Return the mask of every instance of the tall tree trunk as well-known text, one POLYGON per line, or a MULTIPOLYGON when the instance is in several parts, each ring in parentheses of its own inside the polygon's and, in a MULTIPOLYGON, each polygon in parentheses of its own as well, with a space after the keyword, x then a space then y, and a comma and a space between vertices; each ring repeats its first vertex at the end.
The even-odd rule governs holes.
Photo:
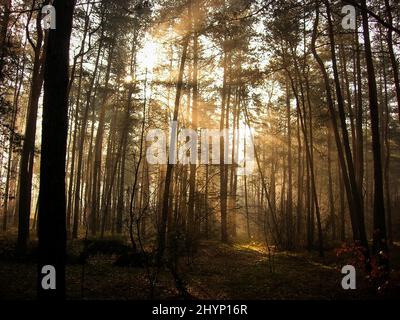
POLYGON ((89 110, 92 99, 92 94, 96 78, 96 74, 98 69, 101 52, 102 48, 102 41, 100 41, 95 64, 92 78, 91 78, 86 96, 86 103, 82 118, 80 131, 79 138, 78 155, 76 173, 76 179, 74 201, 73 225, 72 234, 72 238, 76 239, 78 235, 80 208, 79 201, 80 203, 80 195, 82 176, 82 168, 84 152, 84 148, 86 135, 86 130, 89 114, 89 110))
MULTIPOLYGON (((227 184, 227 164, 226 166, 227 159, 226 154, 227 154, 226 150, 228 147, 225 143, 225 136, 221 136, 220 139, 220 204, 221 226, 221 241, 225 243, 228 242, 227 217, 227 184)), ((221 132, 225 129, 228 124, 224 124, 227 118, 228 120, 229 114, 226 101, 227 101, 228 89, 227 79, 228 75, 228 61, 227 54, 224 50, 223 64, 224 74, 223 78, 222 99, 221 105, 220 128, 221 132)))
POLYGON ((336 220, 335 209, 334 200, 333 189, 332 168, 332 163, 331 152, 332 146, 331 123, 330 125, 329 123, 327 132, 328 148, 327 152, 328 154, 328 183, 329 205, 329 213, 331 222, 332 238, 334 240, 336 240, 336 220))
MULTIPOLYGON (((31 40, 29 40, 34 50, 34 63, 31 82, 31 86, 28 104, 25 133, 25 138, 22 150, 19 173, 19 194, 18 207, 19 215, 17 249, 18 254, 22 255, 26 253, 28 238, 29 240, 29 231, 31 207, 31 195, 35 146, 36 126, 38 106, 43 82, 44 64, 46 53, 46 44, 42 51, 43 39, 43 35, 41 25, 41 18, 39 13, 36 18, 37 36, 36 46, 31 40)), ((27 34, 30 32, 27 29, 27 34)))
MULTIPOLYGON (((360 190, 362 190, 364 179, 364 154, 363 121, 363 95, 362 82, 361 59, 361 50, 359 42, 359 37, 357 32, 355 32, 356 52, 356 64, 357 86, 357 91, 356 124, 356 139, 355 160, 356 180, 360 190)), ((363 205, 363 200, 361 200, 361 201, 363 205)))
POLYGON ((7 54, 7 36, 9 25, 10 17, 10 13, 12 5, 12 1, 10 0, 4 0, 2 13, 0 24, 0 81, 4 80, 3 79, 3 68, 5 64, 5 58, 7 54))
MULTIPOLYGON (((159 228, 158 233, 158 244, 157 255, 156 260, 158 265, 161 265, 165 249, 166 237, 166 233, 168 221, 168 216, 170 208, 170 189, 171 185, 174 166, 172 159, 168 156, 168 161, 165 179, 161 212, 161 219, 159 228)), ((189 42, 189 38, 190 37, 186 36, 183 44, 183 48, 181 57, 178 77, 176 85, 176 94, 174 108, 173 118, 173 122, 177 122, 181 97, 183 85, 183 78, 189 42)), ((172 131, 171 134, 169 147, 171 152, 175 152, 176 145, 175 141, 177 132, 172 131)))
MULTIPOLYGON (((304 95, 301 82, 300 84, 301 104, 295 85, 294 81, 291 77, 289 72, 288 74, 291 82, 292 90, 295 96, 297 107, 301 111, 299 112, 300 118, 300 122, 304 138, 304 145, 306 153, 306 157, 309 169, 310 177, 310 181, 311 193, 313 201, 311 205, 315 205, 316 216, 317 220, 318 238, 318 243, 319 253, 321 257, 324 256, 323 240, 321 218, 320 209, 316 187, 315 170, 313 158, 311 151, 312 147, 309 140, 306 128, 305 118, 306 118, 305 106, 304 95), (300 109, 302 104, 303 110, 300 109)), ((295 58, 296 73, 298 73, 297 63, 295 58)), ((311 216, 311 223, 313 223, 313 216, 311 216)))
MULTIPOLYGON (((394 53, 393 40, 393 34, 392 30, 388 28, 387 33, 387 41, 390 58, 391 62, 394 81, 395 88, 398 107, 398 113, 400 119, 400 87, 399 70, 395 52, 394 53)), ((392 11, 389 0, 385 0, 385 4, 386 14, 388 21, 389 25, 393 25, 393 20, 392 11)))
POLYGON ((383 128, 383 141, 385 149, 384 162, 384 177, 386 202, 387 224, 387 231, 388 241, 389 245, 393 245, 393 236, 392 213, 392 200, 390 184, 391 184, 390 174, 391 154, 390 142, 389 131, 389 126, 390 116, 388 91, 387 80, 387 76, 385 67, 385 63, 383 63, 384 83, 384 107, 383 128))
POLYGON ((345 225, 346 227, 345 220, 345 194, 343 179, 343 175, 342 170, 340 164, 340 162, 338 162, 338 168, 337 172, 338 176, 339 192, 340 210, 339 208, 340 228, 340 240, 345 242, 346 238, 346 230, 345 225))
MULTIPOLYGON (((85 22, 83 39, 82 39, 80 51, 75 58, 73 70, 71 73, 71 77, 74 77, 76 63, 76 59, 80 57, 79 70, 79 78, 77 91, 76 96, 75 116, 74 117, 76 122, 75 124, 72 141, 72 154, 71 156, 72 160, 69 181, 69 185, 67 207, 67 232, 69 236, 72 232, 72 238, 76 238, 77 234, 77 229, 74 233, 74 226, 75 220, 73 215, 73 193, 77 194, 79 195, 80 189, 73 191, 74 180, 75 182, 75 189, 79 182, 75 180, 80 180, 82 178, 80 176, 81 172, 79 172, 78 179, 74 179, 74 173, 77 168, 75 168, 76 152, 79 147, 79 143, 77 147, 78 135, 77 137, 78 131, 79 123, 78 119, 81 112, 81 97, 83 74, 83 63, 84 57, 85 43, 87 36, 89 23, 88 10, 86 10, 85 22), (72 223, 72 231, 71 229, 71 220, 73 220, 72 223)), ((70 93, 73 83, 73 79, 71 79, 68 89, 68 94, 70 93)), ((75 201, 74 205, 77 205, 79 211, 79 201, 75 201)), ((78 158, 83 156, 78 154, 78 158)), ((85 120, 87 122, 87 116, 85 120)), ((78 186, 80 187, 80 181, 78 186)))
MULTIPOLYGON (((250 221, 249 213, 248 194, 247 175, 244 175, 243 179, 244 183, 244 189, 245 211, 246 217, 247 233, 248 239, 250 242, 251 238, 250 221)), ((244 157, 246 160, 246 147, 244 150, 244 157)), ((244 146, 246 146, 246 135, 244 138, 244 146)), ((245 165, 246 167, 246 162, 245 165)))
POLYGON ((13 110, 11 124, 9 139, 8 156, 7 171, 5 187, 3 209, 3 229, 4 233, 7 229, 9 212, 9 204, 11 177, 13 162, 15 160, 13 156, 14 146, 14 140, 18 110, 19 101, 20 93, 23 82, 23 75, 25 68, 25 60, 20 67, 20 60, 19 58, 15 82, 15 87, 13 103, 13 110))
POLYGON ((287 125, 287 132, 288 154, 288 190, 287 194, 286 217, 286 221, 287 227, 286 231, 287 235, 287 245, 288 249, 292 249, 293 245, 293 220, 292 213, 293 209, 292 198, 293 198, 292 193, 292 140, 291 130, 292 132, 291 123, 291 117, 290 94, 290 85, 287 79, 286 88, 286 103, 287 125))
POLYGON ((300 123, 299 110, 297 110, 296 115, 297 115, 296 120, 296 125, 297 129, 296 132, 298 148, 297 153, 297 196, 296 219, 296 241, 298 245, 302 240, 302 226, 303 226, 302 222, 303 200, 304 175, 304 165, 302 148, 302 144, 300 132, 300 123))
POLYGON ((102 151, 104 131, 106 106, 108 102, 109 92, 108 93, 111 69, 113 54, 113 50, 114 46, 111 45, 109 49, 108 58, 107 68, 104 83, 105 83, 104 94, 102 98, 102 102, 100 110, 99 120, 95 142, 94 149, 94 157, 92 183, 92 190, 90 217, 90 231, 92 235, 96 234, 98 227, 98 216, 100 205, 100 196, 101 173, 102 151))
MULTIPOLYGON (((193 6, 193 15, 191 14, 193 22, 193 63, 192 86, 193 93, 192 100, 192 104, 191 117, 192 115, 191 128, 192 130, 197 131, 198 123, 198 78, 198 63, 199 59, 198 40, 198 34, 197 30, 198 26, 198 20, 199 8, 198 1, 194 1, 194 3, 190 6, 193 6)), ((188 227, 188 231, 189 247, 193 245, 193 238, 196 238, 195 231, 195 214, 196 192, 196 175, 197 163, 190 163, 189 187, 188 210, 188 219, 187 223, 188 227)))
MULTIPOLYGON (((368 242, 366 237, 365 228, 363 224, 362 204, 359 195, 357 194, 358 190, 355 180, 354 171, 348 170, 342 146, 342 142, 339 133, 336 111, 334 107, 332 92, 330 85, 330 80, 323 61, 316 50, 316 43, 319 20, 319 1, 317 0, 316 3, 316 17, 314 23, 311 45, 313 55, 318 64, 324 79, 324 82, 328 107, 336 144, 343 181, 347 196, 354 240, 358 240, 360 237, 360 243, 363 248, 363 252, 365 259, 366 268, 370 270, 370 262, 368 242)), ((331 42, 331 50, 333 54, 334 48, 332 39, 331 42)), ((329 11, 329 3, 325 2, 327 8, 329 11)), ((349 148, 347 138, 347 151, 349 148)), ((330 22, 330 33, 332 31, 330 22)), ((342 130, 347 128, 342 126, 342 130)), ((349 160, 348 153, 346 159, 349 160)))
POLYGON ((360 188, 357 184, 355 176, 354 163, 350 147, 350 143, 347 129, 345 112, 344 107, 344 103, 337 65, 337 62, 335 48, 335 41, 333 31, 333 26, 331 18, 331 13, 329 1, 326 1, 326 5, 328 18, 328 30, 330 41, 330 46, 332 63, 338 107, 344 148, 349 180, 354 200, 357 223, 357 229, 356 239, 358 239, 365 245, 367 245, 367 241, 365 231, 364 215, 363 210, 360 188))
POLYGON ((388 248, 387 243, 383 187, 383 183, 381 150, 378 103, 377 88, 370 38, 369 29, 368 15, 366 11, 367 7, 366 0, 362 0, 361 3, 362 9, 363 33, 365 45, 365 54, 368 76, 369 100, 369 105, 372 136, 372 148, 374 164, 374 186, 373 229, 373 251, 378 259, 378 263, 384 267, 388 272, 389 266, 389 261, 387 255, 388 248))
POLYGON ((66 206, 65 183, 65 167, 68 124, 68 97, 67 92, 68 88, 69 48, 74 6, 75 2, 71 0, 55 0, 54 5, 56 13, 57 28, 49 32, 48 46, 47 50, 44 75, 44 95, 42 133, 39 209, 39 229, 38 233, 39 243, 38 268, 38 297, 42 299, 65 299, 65 270, 66 248, 66 206), (54 267, 56 272, 56 289, 47 290, 42 285, 42 279, 47 275, 43 273, 42 267, 50 265, 54 267))

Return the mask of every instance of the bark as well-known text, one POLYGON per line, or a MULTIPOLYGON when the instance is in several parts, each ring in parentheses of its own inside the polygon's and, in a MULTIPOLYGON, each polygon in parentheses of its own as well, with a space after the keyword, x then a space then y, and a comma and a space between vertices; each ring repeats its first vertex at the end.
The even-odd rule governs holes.
MULTIPOLYGON (((157 265, 161 265, 164 254, 165 249, 166 237, 166 233, 168 221, 168 216, 170 208, 170 192, 172 180, 174 165, 170 163, 172 159, 168 157, 168 161, 166 173, 165 178, 165 182, 162 200, 161 219, 159 228, 158 233, 158 242, 157 255, 156 259, 157 265)), ((184 40, 182 53, 181 57, 178 77, 176 85, 176 94, 174 106, 173 121, 177 121, 178 117, 181 97, 183 85, 183 78, 185 66, 186 61, 189 41, 189 37, 186 36, 184 40)), ((169 147, 175 150, 175 141, 176 137, 172 132, 171 134, 169 147)))
MULTIPOLYGON (((225 137, 221 136, 220 141, 220 205, 221 227, 221 241, 227 244, 228 240, 227 219, 227 204, 228 192, 227 188, 228 184, 227 177, 227 166, 225 163, 226 159, 225 155, 227 154, 226 150, 227 146, 225 144, 225 137)), ((227 79, 228 77, 228 59, 227 54, 228 53, 224 52, 223 64, 224 74, 223 78, 222 99, 221 107, 220 128, 221 132, 230 124, 224 122, 229 118, 229 113, 226 101, 227 101, 228 89, 227 79)))
POLYGON ((10 13, 12 5, 12 1, 10 0, 5 0, 3 6, 4 4, 4 11, 2 13, 0 25, 0 81, 2 81, 4 77, 3 73, 3 69, 5 64, 5 58, 7 55, 7 46, 8 48, 7 41, 7 37, 9 25, 10 17, 10 13))
POLYGON ((328 131, 328 151, 327 149, 328 157, 328 179, 329 209, 330 221, 331 219, 332 239, 336 240, 337 235, 336 230, 336 221, 335 208, 333 190, 332 168, 332 160, 331 156, 332 142, 332 136, 331 131, 332 131, 330 126, 329 124, 328 131))
POLYGON ((374 196, 373 219, 373 251, 378 259, 378 263, 384 267, 387 272, 389 268, 389 261, 387 255, 387 241, 385 215, 383 188, 382 159, 380 135, 377 87, 370 39, 369 28, 368 15, 366 11, 367 7, 366 0, 362 0, 361 5, 364 10, 362 11, 363 31, 365 46, 365 58, 367 67, 369 96, 369 107, 371 124, 372 138, 372 147, 374 167, 374 196))
POLYGON ((104 83, 105 83, 104 92, 102 96, 102 103, 100 108, 100 112, 98 125, 94 148, 94 160, 92 178, 92 189, 91 206, 89 223, 90 227, 90 231, 92 235, 96 234, 98 227, 98 213, 100 206, 100 197, 101 173, 102 151, 104 131, 106 106, 108 102, 109 92, 109 84, 113 54, 114 45, 109 48, 107 67, 104 83))
POLYGON ((360 190, 362 190, 364 179, 364 154, 363 121, 363 96, 362 83, 361 60, 361 50, 359 42, 358 33, 355 33, 356 47, 356 63, 357 85, 357 96, 356 119, 356 139, 355 160, 356 180, 360 190))
POLYGON ((286 88, 286 103, 287 125, 287 132, 288 154, 288 184, 287 201, 286 212, 287 230, 286 228, 287 236, 287 246, 290 250, 293 246, 293 216, 292 218, 293 212, 292 203, 293 199, 292 183, 293 178, 292 177, 292 134, 291 117, 290 94, 290 86, 289 81, 287 81, 286 88))
MULTIPOLYGON (((192 130, 197 131, 198 123, 198 95, 199 97, 198 88, 198 64, 199 60, 198 43, 198 32, 197 34, 199 7, 197 1, 193 5, 193 17, 192 15, 193 23, 193 63, 192 86, 193 93, 192 100, 192 104, 191 117, 192 115, 191 128, 192 130)), ((195 230, 195 224, 196 182, 196 177, 197 163, 190 163, 189 187, 188 210, 188 233, 189 245, 193 244, 192 238, 197 236, 194 234, 195 230)))
POLYGON ((46 56, 46 43, 42 51, 43 42, 47 42, 43 37, 40 15, 36 17, 37 37, 37 41, 35 45, 29 37, 29 31, 27 30, 28 39, 34 50, 34 62, 32 74, 31 84, 26 122, 25 137, 21 156, 19 172, 19 186, 18 215, 19 219, 18 228, 17 253, 23 255, 26 253, 27 245, 29 238, 29 231, 31 207, 31 195, 35 147, 36 125, 39 100, 42 88, 44 69, 44 63, 46 56))
MULTIPOLYGON (((394 53, 393 38, 393 32, 390 28, 387 31, 387 42, 390 58, 392 69, 395 88, 398 108, 398 112, 399 118, 400 120, 400 85, 399 70, 395 52, 394 53)), ((387 18, 390 25, 393 25, 393 19, 392 12, 389 0, 385 0, 385 6, 387 18)))
POLYGON ((69 50, 74 4, 73 0, 55 0, 54 5, 56 10, 57 28, 50 31, 49 35, 44 74, 44 94, 41 159, 39 209, 39 230, 38 234, 39 242, 38 269, 38 297, 42 299, 65 299, 65 269, 66 247, 66 207, 65 184, 65 166, 68 124, 68 84, 69 50), (53 265, 56 271, 56 290, 44 290, 41 284, 43 276, 42 267, 48 265, 53 265))
POLYGON ((17 72, 15 82, 15 87, 13 103, 13 110, 11 124, 9 139, 8 156, 7 171, 6 178, 4 195, 3 212, 3 232, 7 231, 8 220, 9 212, 9 204, 11 177, 13 163, 15 160, 13 156, 14 144, 14 138, 16 126, 17 117, 19 109, 18 107, 21 88, 23 83, 23 75, 25 68, 25 60, 20 67, 20 59, 18 62, 17 72))

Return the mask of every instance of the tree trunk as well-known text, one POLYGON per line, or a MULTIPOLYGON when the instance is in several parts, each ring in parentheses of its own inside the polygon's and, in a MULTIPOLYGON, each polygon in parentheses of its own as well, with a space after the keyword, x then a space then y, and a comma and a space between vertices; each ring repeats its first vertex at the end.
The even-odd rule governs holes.
MULTIPOLYGON (((225 156, 227 153, 225 149, 228 147, 225 143, 225 137, 221 135, 220 140, 220 204, 221 226, 221 242, 228 243, 227 216, 227 166, 225 163, 227 160, 225 156)), ((228 60, 226 51, 224 52, 223 65, 224 70, 222 94, 221 112, 220 121, 220 128, 221 132, 225 129, 227 124, 225 122, 226 118, 228 119, 228 113, 226 104, 228 87, 227 82, 228 71, 227 70, 228 60)))
POLYGON ((292 209, 293 203, 292 205, 293 198, 292 193, 292 139, 291 130, 292 132, 291 123, 291 117, 290 94, 290 85, 287 79, 286 88, 286 102, 287 124, 287 132, 288 154, 288 190, 287 195, 286 216, 286 220, 287 230, 286 228, 287 236, 287 248, 292 250, 293 244, 293 219, 292 215, 293 207, 292 209))
MULTIPOLYGON (((365 228, 363 224, 362 204, 360 203, 361 199, 357 194, 358 190, 355 180, 354 171, 348 170, 342 146, 342 142, 339 134, 336 111, 334 105, 330 82, 324 63, 316 50, 317 31, 319 22, 319 4, 316 0, 316 16, 314 24, 311 46, 314 57, 318 64, 324 79, 327 102, 333 129, 343 181, 346 191, 353 233, 354 240, 360 239, 367 269, 370 269, 370 263, 368 242, 366 237, 365 228)), ((334 43, 332 38, 331 40, 331 48, 332 58, 334 58, 334 43)), ((330 14, 329 3, 325 2, 327 9, 330 14)), ((330 22, 329 25, 330 35, 332 32, 332 26, 330 22)), ((348 139, 347 140, 347 151, 349 150, 348 139)), ((347 159, 349 163, 349 155, 347 152, 347 159)), ((342 126, 342 130, 347 129, 342 126)), ((327 17, 331 17, 329 13, 327 17)))
POLYGON ((14 144, 14 138, 17 118, 20 93, 23 82, 23 75, 25 68, 25 62, 22 63, 22 66, 20 66, 20 59, 18 62, 17 72, 15 82, 15 87, 13 105, 13 111, 9 139, 8 158, 6 179, 4 196, 3 213, 3 231, 6 232, 7 230, 9 211, 9 204, 11 177, 12 168, 15 161, 13 156, 14 144))
POLYGON ((331 152, 332 146, 331 123, 330 125, 329 123, 327 132, 328 148, 327 152, 328 154, 328 183, 329 205, 329 214, 331 222, 332 238, 334 240, 336 240, 337 235, 336 234, 336 219, 334 201, 333 188, 332 169, 332 165, 331 152))
POLYGON ((108 100, 109 93, 108 92, 111 69, 113 54, 113 50, 114 46, 110 46, 106 74, 104 82, 105 84, 104 93, 100 111, 98 127, 95 141, 94 150, 94 156, 92 184, 92 192, 90 216, 90 231, 92 235, 96 234, 98 227, 98 213, 100 206, 100 189, 102 153, 103 140, 106 108, 108 100))
POLYGON ((364 246, 368 245, 365 229, 364 217, 361 194, 360 189, 356 182, 354 165, 346 123, 346 119, 344 107, 344 103, 337 65, 335 49, 335 43, 333 31, 333 26, 331 18, 330 4, 326 0, 326 4, 328 19, 328 29, 329 33, 331 54, 337 100, 340 121, 344 148, 349 180, 354 200, 355 210, 357 225, 357 229, 356 239, 359 239, 364 246))
MULTIPOLYGON (((400 119, 400 87, 399 70, 397 62, 396 55, 394 51, 393 42, 393 33, 391 29, 387 29, 387 41, 390 58, 391 62, 393 75, 396 94, 398 109, 398 113, 400 119)), ((390 0, 385 0, 385 6, 388 22, 391 26, 393 23, 393 19, 391 7, 389 1, 390 0)))
POLYGON ((374 164, 374 186, 373 229, 373 251, 378 259, 378 263, 384 267, 387 272, 389 268, 389 261, 387 255, 388 248, 387 243, 383 187, 382 162, 380 135, 377 89, 370 38, 369 29, 368 15, 366 11, 367 7, 366 0, 362 0, 361 5, 364 10, 362 10, 363 32, 365 47, 365 54, 368 76, 369 100, 369 105, 372 136, 372 149, 374 164))
POLYGON ((72 236, 73 239, 76 239, 78 235, 80 208, 79 201, 80 203, 80 195, 82 176, 82 165, 83 161, 84 149, 86 134, 86 130, 89 114, 89 110, 91 102, 93 102, 92 98, 92 94, 96 78, 96 74, 98 69, 99 63, 102 48, 102 42, 100 41, 95 64, 94 67, 93 75, 90 81, 88 90, 86 96, 86 103, 82 118, 80 131, 79 138, 78 157, 77 161, 76 178, 74 201, 73 225, 72 236))
MULTIPOLYGON (((193 60, 192 89, 193 91, 191 117, 192 115, 191 129, 197 132, 198 122, 198 62, 199 58, 198 45, 198 32, 197 34, 199 7, 197 1, 193 5, 193 15, 191 14, 193 22, 193 60)), ((195 224, 196 182, 196 175, 197 163, 190 163, 189 188, 188 211, 188 219, 187 223, 188 227, 188 231, 189 247, 193 245, 193 238, 196 238, 195 231, 195 224)))
POLYGON ((10 17, 10 13, 12 5, 12 1, 10 0, 5 0, 3 6, 4 4, 4 11, 2 12, 0 27, 0 81, 4 80, 3 79, 3 69, 5 62, 5 58, 7 54, 7 34, 9 25, 10 17))
MULTIPOLYGON (((158 233, 158 244, 157 255, 156 260, 158 265, 161 265, 163 256, 164 254, 166 238, 166 233, 168 221, 168 216, 170 208, 170 203, 169 199, 170 195, 170 187, 171 187, 174 164, 170 163, 173 160, 168 157, 168 161, 166 174, 165 179, 165 183, 163 195, 161 215, 161 219, 159 228, 158 233)), ((180 101, 183 85, 183 78, 185 65, 187 56, 187 51, 190 37, 186 36, 184 41, 178 77, 176 85, 176 94, 174 107, 173 120, 175 122, 177 121, 179 112, 180 101)), ((174 152, 176 147, 175 141, 177 132, 172 132, 175 130, 172 130, 170 140, 169 148, 174 152)))
POLYGON ((29 41, 34 49, 34 63, 31 82, 31 88, 29 98, 25 134, 25 138, 22 151, 20 163, 19 178, 19 194, 18 207, 19 214, 17 250, 18 254, 23 255, 26 253, 27 245, 29 238, 29 231, 31 207, 31 195, 35 146, 36 126, 38 106, 43 82, 44 64, 46 56, 46 43, 42 53, 43 37, 40 14, 39 13, 36 20, 37 32, 37 42, 35 46, 31 40, 29 41))
POLYGON ((65 270, 66 248, 66 207, 65 184, 65 166, 68 123, 68 97, 67 93, 68 87, 69 49, 72 26, 74 4, 74 0, 55 0, 54 5, 56 10, 57 28, 49 32, 48 45, 45 64, 44 79, 44 95, 42 133, 39 212, 39 230, 38 234, 39 242, 38 269, 38 297, 42 299, 65 299, 65 270), (45 276, 42 272, 42 268, 49 265, 54 266, 56 273, 56 288, 52 290, 43 289, 42 281, 45 276))

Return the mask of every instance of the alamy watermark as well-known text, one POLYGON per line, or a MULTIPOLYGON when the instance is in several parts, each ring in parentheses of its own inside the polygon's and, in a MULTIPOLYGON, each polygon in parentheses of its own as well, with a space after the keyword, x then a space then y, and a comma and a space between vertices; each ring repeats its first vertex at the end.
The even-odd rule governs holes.
POLYGON ((44 15, 43 19, 42 17, 43 25, 43 29, 47 30, 52 29, 52 30, 56 29, 56 11, 55 7, 49 4, 50 5, 45 5, 41 10, 42 15, 44 15))
POLYGON ((350 265, 346 265, 341 269, 341 273, 346 275, 342 278, 341 285, 344 290, 350 290, 348 289, 355 290, 356 288, 356 270, 354 266, 350 265))
POLYGON ((146 158, 149 164, 185 164, 220 165, 221 163, 236 166, 236 173, 238 176, 251 175, 255 169, 254 152, 254 147, 251 130, 247 127, 238 129, 234 132, 230 129, 217 130, 215 129, 202 129, 198 131, 191 129, 184 129, 178 130, 178 124, 175 120, 170 123, 170 135, 166 134, 164 130, 156 129, 149 130, 145 140, 150 143, 146 153, 146 158), (169 139, 169 143, 167 147, 167 139, 169 139), (220 154, 223 150, 223 155, 220 154))
POLYGON ((347 5, 342 8, 341 12, 345 15, 342 19, 342 28, 346 30, 356 30, 356 10, 354 6, 350 5, 347 5))

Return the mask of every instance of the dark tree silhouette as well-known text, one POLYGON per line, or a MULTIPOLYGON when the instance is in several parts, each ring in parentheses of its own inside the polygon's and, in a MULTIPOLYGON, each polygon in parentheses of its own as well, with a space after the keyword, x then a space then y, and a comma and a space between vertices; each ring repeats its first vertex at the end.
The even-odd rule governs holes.
POLYGON ((42 135, 41 164, 39 206, 39 228, 38 232, 39 244, 38 279, 38 297, 45 299, 61 299, 65 297, 65 270, 66 248, 66 209, 65 186, 65 166, 68 123, 68 93, 69 73, 68 75, 70 38, 72 27, 72 19, 75 2, 74 0, 55 0, 54 5, 56 12, 56 29, 49 32, 48 46, 45 63, 44 80, 44 93, 42 135), (55 266, 56 273, 56 290, 44 290, 41 284, 43 276, 42 268, 47 265, 55 266))

